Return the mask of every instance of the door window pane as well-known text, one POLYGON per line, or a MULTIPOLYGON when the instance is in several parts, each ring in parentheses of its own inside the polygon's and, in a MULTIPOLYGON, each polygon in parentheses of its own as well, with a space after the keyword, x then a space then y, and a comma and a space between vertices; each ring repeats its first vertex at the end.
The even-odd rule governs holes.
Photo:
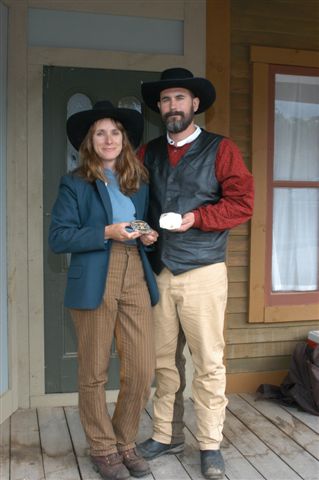
MULTIPOLYGON (((81 111, 88 110, 92 108, 92 103, 89 97, 81 93, 77 93, 72 95, 68 101, 67 108, 67 119, 72 115, 81 111)), ((67 172, 72 171, 79 166, 79 155, 77 150, 73 146, 67 137, 67 172)))

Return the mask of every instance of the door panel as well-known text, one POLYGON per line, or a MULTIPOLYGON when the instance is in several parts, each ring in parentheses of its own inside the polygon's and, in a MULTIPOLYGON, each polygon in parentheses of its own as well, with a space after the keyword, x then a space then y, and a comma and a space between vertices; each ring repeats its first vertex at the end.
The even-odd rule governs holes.
MULTIPOLYGON (((113 70, 59 67, 44 67, 43 77, 44 133, 43 163, 44 219, 44 303, 45 325, 45 377, 46 393, 73 392, 77 391, 77 366, 75 333, 69 312, 63 305, 68 259, 68 255, 56 255, 49 250, 48 243, 48 231, 50 223, 50 213, 57 194, 60 177, 67 172, 70 161, 70 147, 67 140, 65 127, 67 116, 69 99, 74 95, 79 93, 88 97, 92 104, 100 100, 109 100, 115 105, 125 97, 135 97, 141 101, 140 88, 141 81, 151 81, 159 79, 159 74, 155 72, 113 70)), ((162 127, 159 115, 144 109, 142 105, 145 122, 145 129, 142 143, 162 134, 162 127)), ((113 342, 108 384, 107 389, 115 389, 119 388, 118 359, 113 342)))

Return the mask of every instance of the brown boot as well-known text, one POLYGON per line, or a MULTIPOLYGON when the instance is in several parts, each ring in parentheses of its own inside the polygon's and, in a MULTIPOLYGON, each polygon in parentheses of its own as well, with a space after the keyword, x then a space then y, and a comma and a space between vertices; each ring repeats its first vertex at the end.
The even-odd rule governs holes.
POLYGON ((134 448, 121 452, 123 458, 123 462, 133 477, 142 477, 152 472, 151 471, 148 462, 139 454, 135 448, 134 448))
POLYGON ((91 456, 91 460, 93 464, 93 468, 98 472, 104 480, 127 480, 131 475, 123 463, 123 459, 121 455, 117 453, 113 453, 106 456, 91 456))

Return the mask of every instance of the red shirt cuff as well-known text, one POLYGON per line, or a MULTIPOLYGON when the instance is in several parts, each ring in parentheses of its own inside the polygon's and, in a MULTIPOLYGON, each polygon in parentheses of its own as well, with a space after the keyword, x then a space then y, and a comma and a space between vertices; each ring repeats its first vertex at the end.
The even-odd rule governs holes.
POLYGON ((194 217, 194 221, 193 228, 199 228, 200 224, 200 222, 201 218, 199 213, 198 210, 193 210, 192 213, 193 213, 195 218, 194 217))

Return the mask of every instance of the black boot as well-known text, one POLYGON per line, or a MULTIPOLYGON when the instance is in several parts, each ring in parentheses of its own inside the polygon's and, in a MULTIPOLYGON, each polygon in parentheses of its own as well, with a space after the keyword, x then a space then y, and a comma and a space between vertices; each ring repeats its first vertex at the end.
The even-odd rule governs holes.
POLYGON ((224 477, 225 470, 225 466, 223 458, 220 450, 200 450, 201 464, 201 471, 204 477, 210 480, 221 479, 224 477))
POLYGON ((165 454, 174 454, 182 452, 184 449, 184 443, 174 444, 165 444, 154 440, 151 438, 136 446, 139 452, 145 459, 150 460, 156 458, 165 454))

